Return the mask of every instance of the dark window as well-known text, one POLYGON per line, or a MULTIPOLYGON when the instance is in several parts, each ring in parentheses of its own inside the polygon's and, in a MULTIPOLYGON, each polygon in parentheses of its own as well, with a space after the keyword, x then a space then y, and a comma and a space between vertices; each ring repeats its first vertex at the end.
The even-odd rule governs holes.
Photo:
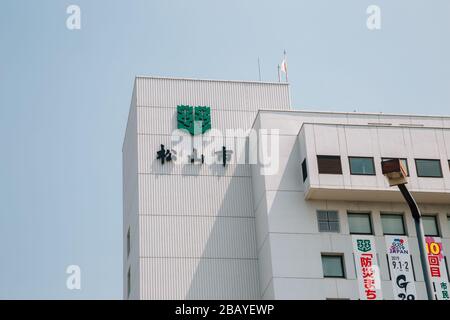
POLYGON ((337 211, 333 211, 319 210, 317 213, 319 232, 337 232, 337 234, 340 230, 338 213, 337 211))
MULTIPOLYGON (((447 216, 447 226, 450 233, 450 216, 447 216)), ((450 277, 449 278, 450 280, 450 277)))
POLYGON ((440 160, 419 159, 415 159, 417 173, 418 177, 434 177, 439 178, 443 177, 441 165, 440 160))
POLYGON ((322 258, 323 274, 324 277, 339 278, 345 278, 344 265, 343 256, 341 255, 328 255, 322 254, 322 258))
POLYGON ((304 159, 301 165, 302 168, 303 182, 305 182, 308 176, 307 169, 306 159, 304 159))
POLYGON ((422 216, 422 219, 425 236, 439 236, 439 231, 437 219, 437 216, 422 216))
POLYGON ((383 230, 384 235, 404 235, 406 234, 404 222, 403 215, 399 214, 381 214, 381 218, 383 230))
MULTIPOLYGON (((399 158, 399 159, 403 165, 406 169, 408 177, 409 175, 410 177, 410 173, 407 159, 405 158, 399 158)), ((382 161, 387 161, 396 159, 398 158, 382 158, 382 161)))
POLYGON ((351 174, 354 175, 375 175, 375 170, 374 159, 370 157, 349 157, 350 169, 351 174))
POLYGON ((324 156, 318 155, 317 157, 319 174, 342 174, 342 171, 341 160, 340 156, 324 156))
POLYGON ((130 267, 129 267, 127 275, 127 294, 128 298, 130 296, 131 288, 131 272, 130 267))
POLYGON ((127 233, 127 256, 129 256, 131 248, 130 230, 130 226, 127 233))
POLYGON ((370 213, 348 213, 348 220, 350 232, 352 234, 372 234, 372 226, 370 217, 370 213))

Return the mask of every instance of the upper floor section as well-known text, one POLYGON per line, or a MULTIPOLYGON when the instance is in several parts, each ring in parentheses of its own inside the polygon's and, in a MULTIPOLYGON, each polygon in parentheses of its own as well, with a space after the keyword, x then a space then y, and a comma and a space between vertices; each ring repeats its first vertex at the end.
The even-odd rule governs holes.
POLYGON ((381 162, 388 159, 397 158, 401 159, 408 172, 408 187, 414 194, 418 202, 427 203, 450 203, 450 128, 417 126, 395 126, 380 124, 352 124, 314 123, 304 122, 299 130, 298 137, 302 178, 305 189, 305 199, 314 199, 345 200, 364 201, 401 201, 402 199, 397 189, 389 186, 381 171, 381 162))

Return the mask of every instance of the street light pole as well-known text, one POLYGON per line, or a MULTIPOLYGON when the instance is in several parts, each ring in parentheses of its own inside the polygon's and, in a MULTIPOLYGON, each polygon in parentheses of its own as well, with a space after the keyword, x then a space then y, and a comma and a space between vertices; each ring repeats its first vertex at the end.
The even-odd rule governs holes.
POLYGON ((398 186, 411 211, 412 216, 414 220, 418 241, 422 270, 427 293, 428 300, 434 300, 430 268, 428 262, 428 257, 420 210, 415 200, 412 195, 406 187, 408 174, 406 167, 402 163, 399 159, 393 159, 389 160, 386 160, 381 163, 383 173, 388 179, 390 186, 398 186))
POLYGON ((405 184, 399 184, 398 187, 407 203, 411 211, 415 224, 418 241, 421 262, 424 279, 428 298, 428 300, 434 300, 431 277, 430 269, 428 267, 428 262, 426 246, 423 227, 421 219, 421 215, 420 210, 415 200, 412 195, 407 188, 405 184))

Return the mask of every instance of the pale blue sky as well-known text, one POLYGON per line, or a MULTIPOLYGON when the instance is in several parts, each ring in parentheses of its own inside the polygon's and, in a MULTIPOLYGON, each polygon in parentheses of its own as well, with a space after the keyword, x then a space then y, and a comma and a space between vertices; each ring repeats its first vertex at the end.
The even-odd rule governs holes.
POLYGON ((106 0, 41 1, 1 0, 0 8, 0 298, 122 298, 122 197, 121 150, 134 76, 149 75, 254 80, 258 78, 257 57, 261 58, 263 80, 277 80, 276 66, 281 61, 283 49, 287 49, 293 106, 300 109, 438 114, 450 114, 450 0, 369 0, 250 1, 238 0, 217 1, 197 0, 182 1, 106 0), (65 268, 70 264, 79 264, 82 270, 82 291, 68 291, 65 286, 65 268), (71 4, 80 5, 82 12, 82 29, 76 32, 66 29, 66 7, 71 4), (380 5, 382 15, 382 30, 370 32, 366 27, 366 8, 371 4, 380 5))

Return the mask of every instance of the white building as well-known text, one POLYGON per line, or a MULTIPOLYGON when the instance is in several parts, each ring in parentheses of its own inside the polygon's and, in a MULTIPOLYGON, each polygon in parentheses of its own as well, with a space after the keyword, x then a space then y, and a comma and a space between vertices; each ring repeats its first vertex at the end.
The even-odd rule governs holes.
MULTIPOLYGON (((408 188, 412 191, 422 210, 426 235, 433 236, 444 253, 450 251, 450 117, 298 111, 291 109, 288 84, 282 83, 202 80, 144 77, 136 77, 123 149, 124 205, 124 299, 360 299, 363 278, 357 276, 361 266, 357 265, 352 238, 368 234, 376 248, 372 263, 378 266, 377 298, 394 299, 395 282, 390 282, 393 270, 388 263, 385 235, 393 234, 408 242, 413 266, 406 265, 417 299, 425 299, 426 295, 413 219, 398 189, 390 187, 381 172, 381 161, 386 158, 400 158, 408 166, 409 176, 408 188), (194 135, 178 130, 177 107, 181 106, 210 106, 211 130, 194 135), (258 136, 236 137, 225 129, 252 129, 258 136), (172 153, 172 161, 156 159, 162 145, 172 153), (202 164, 201 155, 213 154, 217 161, 211 165, 207 157, 202 164), (223 165, 222 146, 231 151, 223 165)), ((448 285, 446 259, 439 260, 442 291, 448 285)))

